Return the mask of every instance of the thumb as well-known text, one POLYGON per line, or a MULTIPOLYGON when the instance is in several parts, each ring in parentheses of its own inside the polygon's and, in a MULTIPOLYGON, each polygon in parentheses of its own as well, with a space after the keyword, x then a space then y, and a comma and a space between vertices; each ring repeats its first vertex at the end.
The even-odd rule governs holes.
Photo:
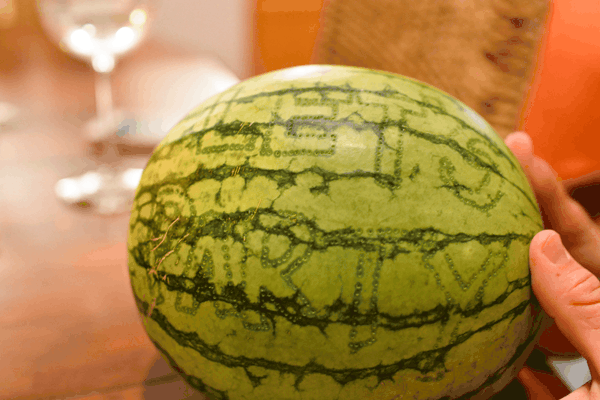
POLYGON ((595 372, 600 371, 600 312, 600 281, 594 274, 579 264, 568 252, 563 245, 560 237, 554 230, 545 230, 538 233, 531 242, 530 251, 532 286, 535 295, 548 315, 554 319, 558 327, 565 336, 588 362, 590 370, 595 372))

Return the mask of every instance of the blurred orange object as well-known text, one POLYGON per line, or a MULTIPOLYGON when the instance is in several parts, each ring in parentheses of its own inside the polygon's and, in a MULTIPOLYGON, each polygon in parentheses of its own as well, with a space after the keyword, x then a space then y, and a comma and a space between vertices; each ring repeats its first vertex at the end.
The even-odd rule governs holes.
POLYGON ((323 0, 255 0, 253 23, 253 30, 254 34, 253 43, 253 65, 252 74, 256 75, 287 67, 309 64, 319 29, 320 14, 323 4, 323 0))
POLYGON ((562 179, 572 179, 600 170, 600 133, 598 127, 600 123, 600 113, 597 105, 600 98, 600 3, 592 0, 553 0, 553 9, 546 41, 546 46, 529 101, 519 128, 529 133, 533 140, 536 154, 550 163, 562 179))

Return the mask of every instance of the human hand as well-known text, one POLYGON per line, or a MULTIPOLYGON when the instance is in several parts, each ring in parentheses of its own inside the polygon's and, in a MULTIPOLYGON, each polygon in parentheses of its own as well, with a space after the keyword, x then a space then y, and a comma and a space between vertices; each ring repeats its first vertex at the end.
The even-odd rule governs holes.
MULTIPOLYGON (((538 233, 533 239, 530 246, 530 263, 533 292, 548 315, 553 319, 562 333, 587 361, 593 380, 566 396, 562 400, 600 400, 600 227, 591 219, 582 206, 570 197, 560 182, 556 173, 547 162, 534 155, 531 139, 525 133, 517 132, 508 136, 505 141, 507 145, 519 160, 534 190, 541 209, 545 227, 550 228, 538 233)), ((533 398, 549 398, 548 390, 542 385, 533 381, 528 377, 527 370, 519 372, 519 378, 533 398)))

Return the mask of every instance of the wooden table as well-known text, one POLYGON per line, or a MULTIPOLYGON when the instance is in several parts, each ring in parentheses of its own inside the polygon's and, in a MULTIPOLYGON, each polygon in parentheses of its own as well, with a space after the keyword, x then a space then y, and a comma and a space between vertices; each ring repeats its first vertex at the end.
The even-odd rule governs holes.
MULTIPOLYGON (((0 399, 53 399, 80 396, 87 399, 197 398, 162 360, 146 335, 138 315, 129 284, 126 243, 129 216, 101 217, 66 208, 54 195, 54 185, 58 179, 81 172, 95 163, 89 158, 89 147, 81 133, 82 122, 94 113, 93 75, 84 65, 64 59, 39 38, 25 38, 32 47, 30 59, 15 72, 0 77, 11 99, 23 108, 24 113, 16 128, 0 134, 0 399)), ((209 57, 191 56, 174 52, 151 42, 117 67, 114 76, 114 91, 117 105, 129 109, 157 112, 166 110, 165 119, 178 112, 183 113, 196 104, 160 103, 164 97, 140 89, 145 85, 160 90, 168 88, 170 79, 177 83, 180 91, 193 92, 199 99, 220 79, 227 85, 236 78, 220 63, 209 57), (185 82, 176 80, 187 75, 185 82)), ((143 167, 149 155, 130 157, 131 162, 143 167)))

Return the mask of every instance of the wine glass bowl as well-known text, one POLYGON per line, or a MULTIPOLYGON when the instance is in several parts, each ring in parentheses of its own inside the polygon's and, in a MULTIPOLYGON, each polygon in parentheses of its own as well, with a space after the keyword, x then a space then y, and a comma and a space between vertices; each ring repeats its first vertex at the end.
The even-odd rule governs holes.
POLYGON ((114 133, 119 123, 128 116, 122 111, 114 109, 109 74, 113 71, 117 58, 135 48, 144 38, 148 30, 149 20, 154 7, 150 0, 38 0, 38 7, 42 25, 49 37, 57 43, 62 50, 79 59, 89 62, 97 73, 95 87, 97 116, 87 123, 84 129, 89 142, 98 142, 104 140, 114 133))
POLYGON ((76 57, 91 63, 95 71, 101 73, 108 73, 112 71, 117 57, 134 49, 146 35, 151 4, 145 1, 119 0, 38 0, 42 25, 51 39, 58 43, 60 48, 76 57))

